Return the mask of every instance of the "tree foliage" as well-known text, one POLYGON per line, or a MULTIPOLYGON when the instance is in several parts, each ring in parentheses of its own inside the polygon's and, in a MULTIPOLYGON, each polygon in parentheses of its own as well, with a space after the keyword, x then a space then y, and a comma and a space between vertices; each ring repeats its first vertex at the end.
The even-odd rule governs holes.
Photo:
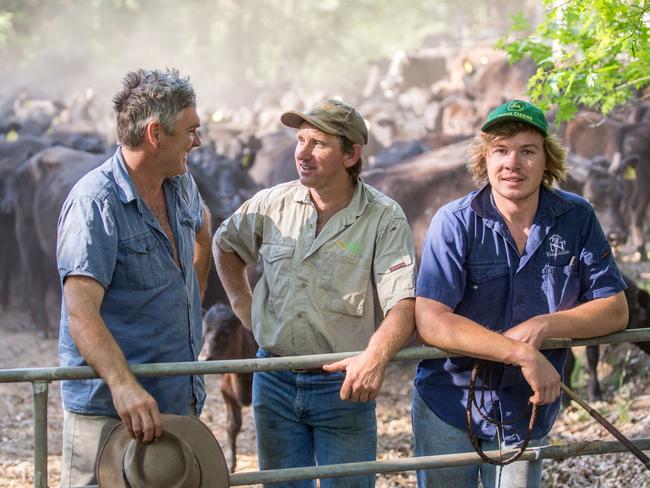
POLYGON ((529 83, 529 93, 532 99, 544 108, 557 107, 557 121, 569 120, 580 106, 590 107, 607 114, 636 96, 638 91, 650 84, 650 45, 648 37, 650 22, 650 0, 578 0, 558 1, 544 0, 545 18, 531 35, 528 22, 523 15, 516 15, 511 35, 500 41, 500 46, 506 51, 513 62, 529 56, 538 64, 538 70, 529 83))

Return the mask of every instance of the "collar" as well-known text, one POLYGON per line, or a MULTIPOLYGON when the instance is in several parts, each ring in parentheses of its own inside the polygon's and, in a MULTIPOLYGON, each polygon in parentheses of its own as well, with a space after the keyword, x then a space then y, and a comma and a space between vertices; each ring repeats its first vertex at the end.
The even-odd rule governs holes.
MULTIPOLYGON (((112 168, 115 181, 118 188, 118 194, 121 202, 125 204, 140 198, 133 182, 128 172, 121 150, 121 146, 119 146, 116 151, 112 159, 112 168)), ((169 179, 165 179, 163 182, 163 186, 170 185, 176 190, 178 190, 182 177, 182 174, 169 179)))
MULTIPOLYGON (((568 211, 573 206, 565 197, 555 190, 540 186, 540 195, 538 207, 533 222, 538 222, 544 225, 552 225, 556 217, 568 211)), ((481 218, 494 221, 499 220, 503 220, 495 205, 490 185, 487 184, 475 194, 470 201, 471 207, 481 218)))
MULTIPOLYGON (((356 187, 350 202, 342 211, 342 216, 345 220, 345 224, 351 224, 364 212, 367 206, 373 199, 372 194, 368 191, 366 186, 361 177, 358 177, 356 187)), ((309 189, 300 183, 294 199, 294 201, 314 206, 309 194, 309 189)))
POLYGON ((133 182, 129 174, 121 150, 121 146, 118 147, 112 159, 112 168, 114 177, 118 190, 118 194, 121 202, 125 204, 137 199, 138 195, 133 182))

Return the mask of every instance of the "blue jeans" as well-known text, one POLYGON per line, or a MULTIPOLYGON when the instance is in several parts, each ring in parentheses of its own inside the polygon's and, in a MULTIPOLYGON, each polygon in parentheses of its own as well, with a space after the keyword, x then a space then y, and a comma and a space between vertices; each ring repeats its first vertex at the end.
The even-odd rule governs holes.
MULTIPOLYGON (((344 377, 343 373, 294 373, 290 371, 275 371, 271 372, 255 372, 253 382, 253 410, 255 423, 259 464, 262 470, 376 460, 376 430, 375 401, 359 402, 342 401, 339 396, 344 377)), ((375 474, 351 477, 324 478, 320 482, 320 488, 373 488, 375 483, 375 474)), ((315 480, 302 480, 291 482, 267 484, 265 488, 315 488, 315 480)), ((270 357, 268 353, 260 349, 257 357, 270 357)))
MULTIPOLYGON (((472 465, 457 467, 417 471, 418 488, 438 488, 443 487, 466 488, 477 488, 479 474, 484 488, 495 488, 501 470, 500 488, 539 488, 541 483, 542 460, 536 461, 517 461, 501 468, 491 464, 472 465)), ((459 429, 445 422, 433 413, 420 396, 416 388, 413 389, 412 420, 416 456, 423 456, 470 452, 474 452, 466 430, 459 429)), ((480 441, 484 451, 497 450, 499 446, 497 441, 480 441)), ((530 440, 529 446, 540 446, 544 439, 530 440)))

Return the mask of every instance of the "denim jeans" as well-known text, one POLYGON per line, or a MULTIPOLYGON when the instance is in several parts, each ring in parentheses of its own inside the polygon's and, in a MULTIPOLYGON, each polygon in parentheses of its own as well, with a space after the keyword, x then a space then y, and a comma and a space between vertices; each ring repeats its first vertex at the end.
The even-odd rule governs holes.
MULTIPOLYGON (((466 488, 477 488, 479 474, 484 488, 539 488, 541 483, 542 460, 536 461, 517 461, 501 468, 491 464, 471 465, 458 467, 426 470, 417 471, 418 488, 438 488, 443 487, 466 488), (497 485, 500 470, 501 480, 497 485)), ((412 420, 416 456, 439 455, 474 451, 466 430, 459 429, 445 422, 433 413, 420 396, 416 388, 413 389, 412 420)), ((497 441, 480 441, 484 451, 495 450, 499 447, 497 441)), ((529 446, 537 446, 543 443, 544 439, 530 440, 529 446)))
MULTIPOLYGON (((332 464, 360 461, 374 461, 376 457, 376 430, 375 401, 359 402, 342 401, 339 396, 344 377, 343 373, 294 373, 290 371, 274 371, 270 372, 255 372, 253 382, 253 406, 259 463, 262 470, 332 464)), ((324 478, 320 482, 320 488, 372 488, 375 483, 375 474, 351 477, 324 478)), ((312 488, 317 485, 313 479, 300 481, 266 484, 265 488, 312 488)), ((269 357, 268 353, 260 349, 257 357, 269 357)))

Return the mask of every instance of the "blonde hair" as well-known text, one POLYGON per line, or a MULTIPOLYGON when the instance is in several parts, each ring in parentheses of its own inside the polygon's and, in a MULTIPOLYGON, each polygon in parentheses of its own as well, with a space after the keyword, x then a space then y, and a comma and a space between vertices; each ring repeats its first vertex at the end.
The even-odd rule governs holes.
MULTIPOLYGON (((508 121, 487 132, 480 132, 469 145, 467 152, 469 158, 468 169, 471 174, 476 185, 483 186, 488 183, 488 179, 486 163, 486 156, 489 148, 494 141, 498 139, 512 137, 522 132, 534 130, 530 125, 515 121, 508 121)), ((550 134, 544 138, 543 150, 544 148, 546 166, 543 177, 542 184, 549 189, 556 183, 563 181, 566 175, 566 150, 555 135, 550 134)))

